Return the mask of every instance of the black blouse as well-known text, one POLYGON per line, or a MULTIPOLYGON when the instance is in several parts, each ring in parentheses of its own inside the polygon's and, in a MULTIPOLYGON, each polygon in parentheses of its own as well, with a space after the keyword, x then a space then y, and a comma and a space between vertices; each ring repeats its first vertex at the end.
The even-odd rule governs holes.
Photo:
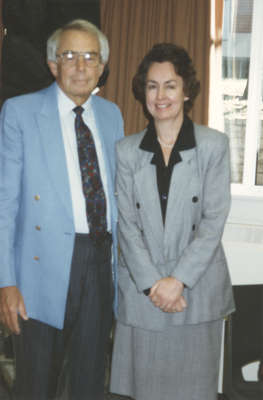
POLYGON ((142 140, 140 146, 142 150, 154 153, 152 158, 151 163, 156 165, 156 169, 157 183, 160 201, 163 220, 163 224, 165 224, 166 211, 168 199, 171 178, 173 169, 176 164, 182 161, 179 151, 195 148, 196 144, 194 133, 193 123, 189 117, 185 116, 176 141, 172 149, 168 164, 166 167, 160 144, 157 139, 157 136, 153 120, 148 125, 145 135, 142 140))

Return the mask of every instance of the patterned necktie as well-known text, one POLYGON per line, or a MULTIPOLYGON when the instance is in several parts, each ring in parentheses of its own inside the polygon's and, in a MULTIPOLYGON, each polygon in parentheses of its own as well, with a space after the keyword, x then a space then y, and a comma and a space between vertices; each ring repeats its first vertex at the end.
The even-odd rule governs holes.
POLYGON ((82 182, 83 192, 85 196, 87 217, 91 236, 94 240, 98 240, 105 235, 107 231, 106 210, 106 199, 101 179, 95 144, 90 130, 83 120, 82 115, 84 110, 82 106, 78 106, 73 109, 76 115, 75 122, 75 126, 78 148, 79 161, 82 178, 82 182))

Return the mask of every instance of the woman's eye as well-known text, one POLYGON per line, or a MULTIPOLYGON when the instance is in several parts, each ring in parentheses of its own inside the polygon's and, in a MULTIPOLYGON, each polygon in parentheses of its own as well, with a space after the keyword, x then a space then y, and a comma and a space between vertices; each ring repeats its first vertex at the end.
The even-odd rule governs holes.
POLYGON ((148 85, 147 88, 147 90, 155 89, 157 87, 154 85, 148 85))

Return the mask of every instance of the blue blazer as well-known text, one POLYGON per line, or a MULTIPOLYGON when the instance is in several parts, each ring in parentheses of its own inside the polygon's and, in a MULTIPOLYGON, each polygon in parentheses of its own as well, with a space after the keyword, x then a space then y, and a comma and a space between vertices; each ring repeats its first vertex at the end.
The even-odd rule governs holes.
MULTIPOLYGON (((3 106, 0 118, 0 264, 0 287, 14 285, 18 287, 23 295, 28 316, 58 328, 63 328, 66 301, 69 282, 75 232, 70 190, 64 147, 58 112, 56 82, 47 88, 32 94, 20 96, 7 100, 3 106)), ((116 234, 117 212, 114 189, 115 165, 115 142, 123 136, 123 122, 119 109, 115 104, 96 96, 92 96, 92 105, 105 159, 111 211, 114 248, 113 272, 115 284, 117 284, 117 251, 116 234)))

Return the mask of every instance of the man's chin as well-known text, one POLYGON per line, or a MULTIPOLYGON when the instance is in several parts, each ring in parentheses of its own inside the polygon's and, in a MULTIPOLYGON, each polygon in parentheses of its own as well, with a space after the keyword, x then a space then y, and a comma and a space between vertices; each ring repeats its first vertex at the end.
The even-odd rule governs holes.
POLYGON ((80 105, 87 101, 87 100, 91 94, 91 93, 90 89, 89 91, 76 91, 69 93, 65 93, 70 99, 78 105, 80 105))

